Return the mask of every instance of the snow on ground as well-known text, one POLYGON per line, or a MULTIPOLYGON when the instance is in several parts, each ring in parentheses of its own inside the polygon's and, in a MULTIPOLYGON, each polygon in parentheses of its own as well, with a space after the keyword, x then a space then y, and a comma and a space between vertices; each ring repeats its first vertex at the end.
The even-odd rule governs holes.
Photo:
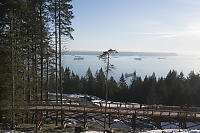
POLYGON ((153 130, 141 132, 138 133, 200 133, 200 130, 190 130, 176 129, 166 129, 164 130, 153 130))
MULTIPOLYGON (((105 100, 98 98, 100 97, 93 96, 82 94, 63 94, 63 101, 66 101, 68 97, 69 98, 74 98, 76 99, 83 98, 87 99, 98 106, 106 107, 104 106, 106 106, 105 101, 105 100)), ((137 103, 124 103, 116 102, 108 101, 107 103, 107 107, 120 107, 124 108, 122 107, 126 108, 124 107, 129 108, 144 108, 148 106, 144 105, 141 105, 137 103)), ((49 98, 54 101, 56 101, 56 93, 47 93, 51 96, 53 97, 49 98)), ((60 95, 59 92, 58 95, 60 95)))
MULTIPOLYGON (((126 108, 124 107, 129 108, 141 108, 139 107, 143 108, 145 106, 142 105, 141 107, 140 104, 135 103, 131 103, 127 104, 128 103, 122 103, 109 101, 107 103, 107 107, 122 107, 126 108)), ((91 102, 99 106, 101 106, 105 107, 106 105, 105 101, 103 100, 92 100, 91 102)))
MULTIPOLYGON (((28 132, 24 132, 12 130, 0 130, 0 133, 26 133, 28 132)), ((102 133, 104 132, 96 131, 87 131, 83 132, 80 133, 102 133)), ((29 131, 29 133, 34 133, 34 131, 29 131)), ((68 132, 64 132, 63 130, 63 133, 70 133, 68 132)))
MULTIPOLYGON (((88 98, 90 99, 92 103, 96 104, 96 105, 105 107, 106 103, 105 105, 105 100, 99 98, 95 96, 91 96, 82 94, 63 94, 64 97, 66 97, 62 99, 64 100, 68 100, 65 98, 69 97, 67 98, 88 98)), ((132 107, 136 108, 140 108, 140 104, 136 103, 130 103, 126 104, 128 103, 124 103, 116 102, 108 101, 107 104, 108 107, 121 107, 132 108, 132 107)), ((47 93, 51 96, 55 96, 50 98, 52 99, 50 100, 56 100, 56 93, 47 93)), ((141 106, 141 107, 145 107, 143 106, 145 105, 141 106)), ((58 95, 60 95, 59 92, 58 95)))
MULTIPOLYGON (((137 132, 140 133, 200 133, 200 130, 192 130, 188 131, 190 130, 175 129, 166 129, 164 130, 153 130, 141 132, 137 132)), ((23 132, 11 130, 0 130, 0 132, 9 133, 25 133, 23 132)), ((81 132, 84 133, 104 133, 100 131, 84 131, 86 132, 81 132)), ((29 132, 31 133, 34 131, 29 132)))
POLYGON ((96 131, 86 131, 84 132, 82 133, 102 133, 104 132, 96 131))

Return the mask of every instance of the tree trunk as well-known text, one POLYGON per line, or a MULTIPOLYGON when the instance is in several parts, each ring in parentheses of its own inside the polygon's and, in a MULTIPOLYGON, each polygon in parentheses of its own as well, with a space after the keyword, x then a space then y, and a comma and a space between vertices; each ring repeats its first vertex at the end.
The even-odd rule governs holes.
POLYGON ((49 90, 48 91, 49 87, 49 56, 48 58, 49 54, 48 56, 48 50, 47 52, 46 65, 46 104, 48 104, 48 92, 49 90))
POLYGON ((106 119, 107 107, 107 103, 108 91, 108 87, 107 82, 108 78, 109 66, 110 57, 108 52, 108 60, 107 64, 106 73, 105 86, 105 98, 106 102, 105 109, 104 124, 104 129, 106 129, 106 119))
POLYGON ((15 60, 15 56, 14 49, 15 49, 13 39, 14 38, 13 33, 14 35, 13 31, 14 33, 13 28, 14 30, 13 26, 14 28, 14 10, 13 8, 13 12, 12 16, 13 15, 11 19, 10 31, 11 37, 11 44, 12 50, 11 55, 12 53, 11 57, 12 55, 12 62, 11 60, 12 64, 12 129, 16 128, 15 127, 15 113, 14 109, 15 105, 15 62, 14 58, 15 60))
POLYGON ((30 49, 30 43, 28 46, 28 86, 29 92, 29 96, 28 100, 30 104, 31 99, 32 91, 31 93, 30 80, 30 73, 31 75, 30 70, 30 52, 31 54, 30 49))
MULTIPOLYGON (((58 64, 57 58, 58 60, 58 57, 57 46, 58 48, 57 43, 57 0, 55 0, 55 12, 54 13, 55 17, 54 15, 55 23, 55 28, 54 26, 55 30, 54 28, 55 32, 55 40, 56 54, 55 52, 56 63, 54 64, 56 64, 55 68, 56 76, 56 102, 58 105, 58 67, 57 69, 58 65, 57 62, 58 64)), ((56 127, 58 124, 58 112, 56 112, 56 127)))
POLYGON ((61 61, 61 10, 60 12, 61 9, 60 0, 59 1, 59 82, 60 92, 61 104, 62 106, 62 71, 61 68, 62 70, 61 61))
MULTIPOLYGON (((62 80, 62 74, 61 59, 61 0, 59 0, 59 80, 60 78, 59 82, 60 90, 60 94, 61 106, 63 102, 62 94, 63 95, 62 80)), ((62 115, 63 117, 63 111, 61 111, 61 127, 63 128, 64 127, 63 124, 63 120, 62 115)))
POLYGON ((43 99, 43 33, 42 18, 42 1, 40 1, 40 49, 41 47, 40 51, 41 49, 40 53, 41 51, 40 57, 41 55, 41 74, 40 77, 41 75, 40 79, 41 77, 40 86, 41 96, 40 101, 41 99, 41 105, 43 102, 42 103, 43 99))

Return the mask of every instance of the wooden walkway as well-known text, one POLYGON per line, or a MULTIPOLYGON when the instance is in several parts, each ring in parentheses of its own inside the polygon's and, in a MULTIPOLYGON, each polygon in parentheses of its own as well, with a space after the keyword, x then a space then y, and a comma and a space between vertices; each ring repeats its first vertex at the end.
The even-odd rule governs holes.
POLYGON ((17 111, 25 111, 30 113, 35 114, 36 124, 37 129, 47 116, 46 112, 48 112, 49 117, 57 117, 54 115, 59 114, 62 122, 64 123, 67 119, 72 119, 70 118, 76 119, 80 121, 84 121, 84 128, 89 122, 94 121, 100 121, 101 125, 105 120, 108 128, 110 128, 113 123, 116 123, 112 120, 117 119, 122 122, 131 127, 133 131, 136 130, 138 121, 150 124, 158 129, 164 128, 168 125, 174 125, 178 127, 183 129, 195 127, 200 125, 200 112, 198 108, 185 108, 177 106, 151 106, 134 104, 118 103, 108 103, 105 109, 105 103, 94 102, 84 101, 86 102, 80 101, 76 101, 64 102, 62 105, 58 104, 57 105, 55 101, 45 102, 36 103, 29 106, 23 107, 19 107, 12 110, 17 111), (192 125, 187 125, 187 123, 192 123, 192 125), (162 124, 164 121, 165 125, 162 124))
MULTIPOLYGON (((136 116, 140 116, 159 117, 163 117, 178 118, 182 118, 190 120, 200 120, 200 112, 194 112, 178 110, 171 110, 153 109, 144 108, 124 107, 109 107, 108 105, 107 110, 107 114, 111 114, 130 115, 135 114, 136 116)), ((36 106, 29 106, 28 105, 27 110, 34 111, 62 111, 73 112, 77 112, 82 113, 80 112, 95 113, 100 113, 104 114, 105 112, 105 107, 96 106, 92 107, 83 106, 79 105, 38 105, 36 106)), ((23 110, 25 108, 21 108, 23 110)), ((17 109, 21 109, 19 108, 17 108, 17 109)))

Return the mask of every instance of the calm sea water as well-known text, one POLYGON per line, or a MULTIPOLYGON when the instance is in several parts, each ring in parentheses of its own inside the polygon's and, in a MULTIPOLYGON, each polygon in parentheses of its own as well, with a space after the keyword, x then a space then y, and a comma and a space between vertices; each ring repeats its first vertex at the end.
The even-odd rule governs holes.
MULTIPOLYGON (((157 56, 140 56, 141 60, 138 60, 138 56, 116 56, 111 58, 111 62, 114 66, 115 64, 115 68, 110 74, 118 81, 122 73, 132 73, 136 70, 137 75, 143 77, 144 79, 145 75, 151 75, 154 71, 157 77, 166 77, 167 73, 171 70, 175 70, 179 73, 182 72, 187 76, 191 71, 200 72, 200 56, 193 56, 180 55, 176 56, 167 56, 163 57, 157 56)), ((71 70, 75 73, 81 76, 85 76, 86 72, 89 67, 92 71, 94 75, 96 71, 102 67, 104 70, 105 66, 105 65, 103 61, 98 59, 97 55, 80 55, 78 56, 85 58, 82 60, 75 60, 73 59, 77 57, 73 55, 63 55, 63 64, 64 68, 69 66, 71 70)), ((131 78, 132 77, 130 77, 127 79, 128 83, 131 78)))

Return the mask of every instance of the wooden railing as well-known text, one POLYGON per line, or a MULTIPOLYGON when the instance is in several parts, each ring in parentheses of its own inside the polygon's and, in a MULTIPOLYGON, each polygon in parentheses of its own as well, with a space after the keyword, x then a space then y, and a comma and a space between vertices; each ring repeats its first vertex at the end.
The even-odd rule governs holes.
MULTIPOLYGON (((108 109, 109 108, 112 107, 124 109, 123 108, 139 109, 154 110, 166 110, 179 111, 196 112, 200 112, 200 107, 196 107, 182 106, 174 106, 156 105, 149 105, 133 103, 128 103, 114 102, 110 102, 110 100, 107 104, 108 109)), ((63 100, 62 102, 62 106, 71 105, 75 105, 82 106, 80 105, 88 106, 101 107, 105 107, 106 103, 101 101, 101 102, 84 101, 81 99, 75 99, 71 100, 63 100)), ((55 100, 47 100, 45 101, 31 101, 31 106, 40 105, 61 105, 61 101, 59 99, 57 103, 55 100)))
MULTIPOLYGON (((190 119, 200 119, 200 113, 199 108, 196 108, 197 111, 193 110, 192 111, 188 110, 185 110, 178 106, 162 106, 156 107, 155 105, 151 106, 143 105, 132 103, 127 103, 109 102, 111 103, 107 103, 107 113, 114 114, 124 114, 129 115, 134 114, 138 116, 151 116, 170 117, 182 117, 190 119)), ((55 101, 48 102, 48 104, 45 100, 44 103, 38 102, 40 103, 33 103, 28 107, 30 111, 31 110, 62 110, 76 112, 81 112, 96 113, 100 113, 104 114, 105 112, 105 103, 101 102, 94 102, 84 101, 80 101, 76 100, 78 101, 63 101, 63 104, 55 104, 55 101)))

